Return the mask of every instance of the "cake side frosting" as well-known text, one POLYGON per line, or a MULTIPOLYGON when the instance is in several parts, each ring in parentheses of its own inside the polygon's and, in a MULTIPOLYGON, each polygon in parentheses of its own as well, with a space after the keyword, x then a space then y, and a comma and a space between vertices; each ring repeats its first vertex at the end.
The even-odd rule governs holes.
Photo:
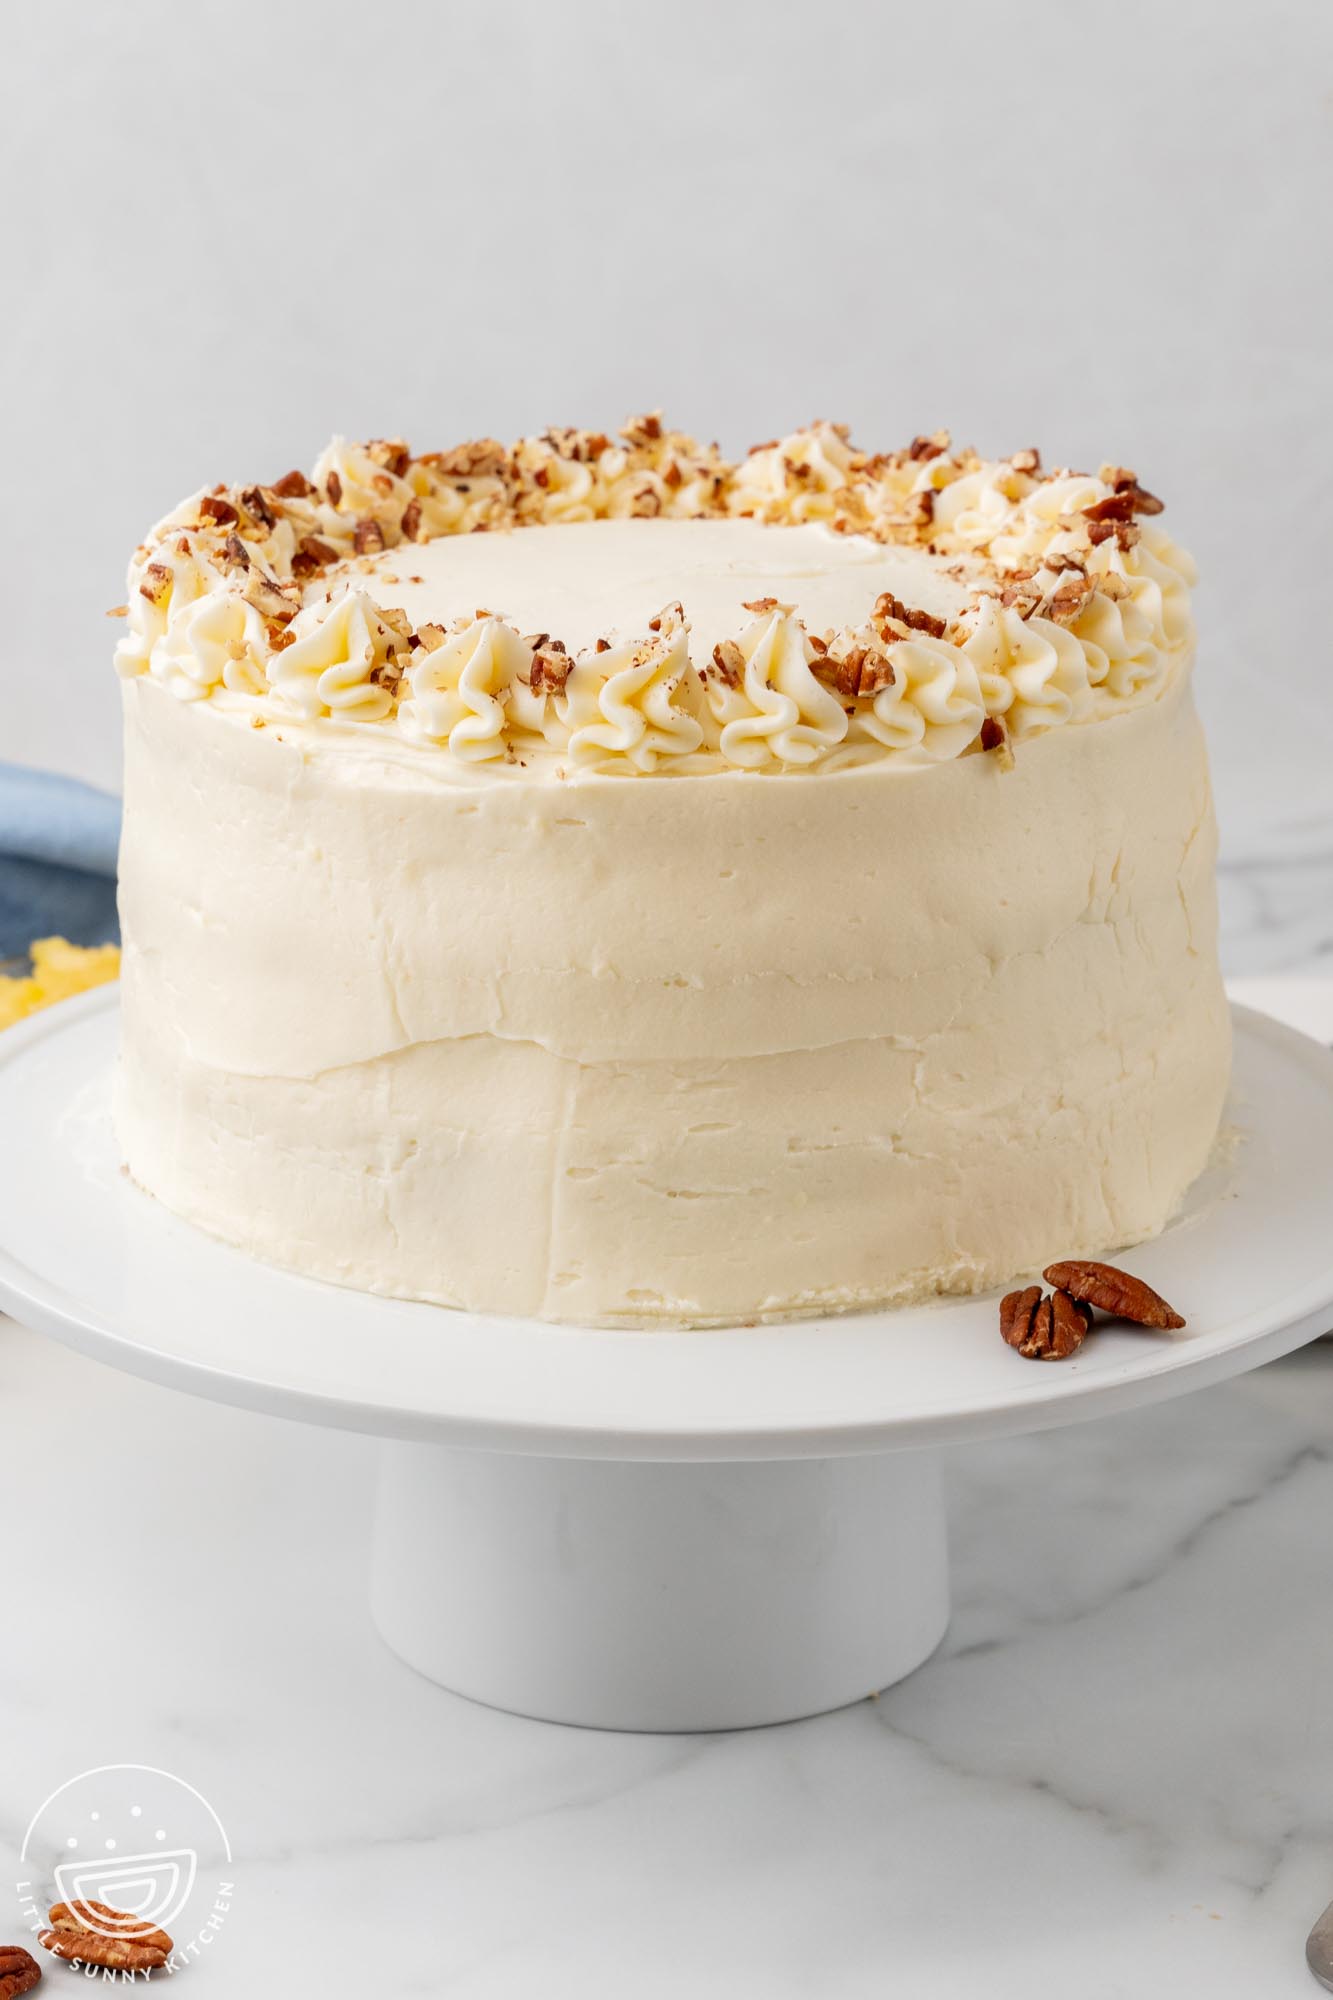
POLYGON ((557 1319, 657 1324, 827 1310, 986 1287, 1060 1253, 1091 1255, 1160 1230, 1207 1159, 1227 1086, 1228 1022, 1214 951, 1213 827, 1204 749, 1187 682, 1094 728, 1046 732, 1021 747, 1012 769, 964 756, 906 784, 880 763, 801 785, 699 776, 642 785, 591 772, 579 787, 443 783, 429 758, 354 756, 303 730, 285 741, 178 702, 144 678, 127 684, 123 1059, 116 1118, 129 1171, 172 1209, 259 1256, 362 1289, 557 1319))
POLYGON ((1190 561, 1159 525, 1160 503, 1123 467, 1045 474, 1034 451, 993 462, 950 449, 943 433, 892 455, 857 452, 840 426, 818 425, 731 462, 647 417, 620 436, 556 430, 506 449, 492 440, 414 458, 400 440, 332 445, 309 475, 194 495, 154 530, 130 566, 129 631, 116 652, 121 674, 155 678, 184 701, 206 700, 261 726, 326 729, 349 748, 400 739, 418 752, 548 775, 827 770, 881 759, 900 767, 947 761, 980 743, 1016 740, 1070 722, 1094 721, 1158 697, 1191 655, 1190 561), (641 588, 620 592, 607 632, 575 628, 567 589, 507 602, 541 559, 526 546, 533 527, 586 545, 592 523, 605 530, 598 557, 641 588), (752 539, 762 528, 805 539, 810 553, 785 565, 783 586, 718 600, 727 569, 763 573, 752 539), (691 604, 681 522, 724 544, 704 565, 714 590, 708 604, 691 604), (877 569, 883 587, 841 597, 846 616, 831 617, 826 577, 860 568, 866 584, 877 569))

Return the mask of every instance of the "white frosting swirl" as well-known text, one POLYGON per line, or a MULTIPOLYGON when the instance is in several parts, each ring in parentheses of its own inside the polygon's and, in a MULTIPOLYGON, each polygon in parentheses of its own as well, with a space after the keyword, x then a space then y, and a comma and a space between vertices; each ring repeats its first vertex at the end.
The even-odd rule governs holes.
POLYGON ((349 590, 331 606, 313 605, 302 611, 292 623, 293 643, 275 656, 270 667, 270 682, 289 712, 306 721, 331 713, 343 720, 373 722, 390 714, 393 704, 389 689, 372 677, 390 655, 394 635, 385 624, 374 601, 358 590, 349 590))
POLYGON ((981 602, 973 628, 962 648, 974 665, 988 714, 1004 717, 1011 735, 1019 738, 1035 729, 1081 719, 1092 711, 1092 695, 1087 663, 1082 646, 1067 629, 1043 617, 1022 618, 1017 611, 987 596, 981 602))
POLYGON ((813 652, 799 620, 780 608, 757 616, 736 641, 745 666, 738 685, 732 687, 718 674, 710 674, 707 686, 708 705, 720 731, 718 746, 726 761, 742 769, 758 769, 773 762, 802 766, 811 765, 847 735, 848 717, 840 701, 811 671, 813 652))
POLYGON ((900 642, 887 650, 894 681, 876 692, 867 709, 859 709, 855 718, 855 735, 878 743, 905 762, 923 764, 945 761, 960 755, 976 737, 987 712, 973 661, 959 648, 940 639, 924 636, 900 642))
POLYGON ((703 726, 684 704, 697 687, 690 667, 687 624, 674 606, 660 614, 660 631, 643 642, 625 642, 601 652, 589 649, 578 656, 564 694, 555 700, 556 713, 569 732, 567 749, 576 761, 595 765, 623 760, 639 772, 653 771, 660 759, 689 755, 703 742, 703 726))
POLYGON ((398 724, 409 740, 444 744, 463 761, 478 762, 505 754, 506 701, 512 686, 529 673, 533 652, 501 619, 487 615, 450 634, 434 650, 418 650, 406 674, 407 696, 398 709, 398 724))

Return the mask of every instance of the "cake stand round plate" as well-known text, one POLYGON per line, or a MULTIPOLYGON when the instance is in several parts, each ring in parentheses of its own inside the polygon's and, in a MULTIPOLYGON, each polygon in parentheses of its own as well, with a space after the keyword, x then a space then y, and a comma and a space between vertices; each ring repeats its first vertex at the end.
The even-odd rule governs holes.
POLYGON ((379 1627, 401 1655, 450 1688, 530 1714, 620 1728, 708 1728, 778 1720, 840 1704, 902 1677, 935 1647, 947 1621, 947 1572, 937 1445, 1044 1428, 1181 1393, 1250 1368, 1326 1331, 1333 1312, 1333 1058, 1315 1042, 1238 1008, 1230 1144, 1163 1236, 1133 1252, 1133 1268, 1187 1313, 1190 1327, 1174 1337, 1106 1326, 1070 1362, 1026 1363, 999 1342, 994 1298, 700 1332, 575 1329, 415 1305, 326 1286, 257 1263, 171 1216, 120 1173, 109 1113, 117 1028, 114 988, 39 1013, 0 1041, 0 1306, 87 1353, 165 1384, 267 1412, 373 1432, 385 1442, 372 1599, 379 1627))

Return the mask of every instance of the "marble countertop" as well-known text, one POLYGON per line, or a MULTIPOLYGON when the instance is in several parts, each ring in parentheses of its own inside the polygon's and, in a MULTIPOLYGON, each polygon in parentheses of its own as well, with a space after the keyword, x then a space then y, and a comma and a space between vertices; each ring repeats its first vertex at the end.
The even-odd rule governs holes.
POLYGON ((472 2000, 634 2000, 996 1996, 996 2000, 1176 2000, 1182 1995, 1305 2000, 1304 1933, 1333 1890, 1333 1629, 1328 1522, 1333 1516, 1333 1345, 1319 1346, 1239 1381, 1143 1413, 950 1455, 955 1615, 945 1646, 917 1675, 879 1698, 812 1721, 736 1735, 654 1738, 582 1732, 505 1716, 440 1692, 397 1662, 372 1632, 364 1594, 374 1442, 209 1405, 124 1377, 0 1321, 7 1637, 0 1664, 4 1784, 0 1791, 0 1898, 6 1895, 28 1815, 54 1786, 89 1766, 123 1760, 164 1766, 199 1787, 224 1815, 235 1849, 235 1906, 212 1954, 188 1970, 192 1993, 303 1996, 360 1988, 472 2000))

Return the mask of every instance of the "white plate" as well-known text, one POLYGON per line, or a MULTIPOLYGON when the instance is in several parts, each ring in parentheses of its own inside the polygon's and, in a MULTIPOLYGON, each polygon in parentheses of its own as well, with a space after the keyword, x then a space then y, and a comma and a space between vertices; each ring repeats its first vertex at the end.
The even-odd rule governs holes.
POLYGON ((107 1109, 117 1033, 114 988, 45 1011, 0 1039, 0 1303, 20 1319, 102 1359, 161 1382, 253 1408, 393 1436, 582 1458, 709 1459, 816 1457, 938 1443, 1051 1426, 1184 1391, 1244 1370, 1326 1330, 1333 1314, 1333 1056, 1273 1021, 1238 1009, 1233 1119, 1242 1135, 1230 1164, 1208 1173, 1183 1218, 1129 1261, 1189 1317, 1183 1335, 1101 1330, 1071 1362, 1026 1363, 998 1340, 995 1298, 706 1333, 593 1331, 466 1314, 340 1290, 260 1265, 173 1218, 120 1175, 107 1109))

